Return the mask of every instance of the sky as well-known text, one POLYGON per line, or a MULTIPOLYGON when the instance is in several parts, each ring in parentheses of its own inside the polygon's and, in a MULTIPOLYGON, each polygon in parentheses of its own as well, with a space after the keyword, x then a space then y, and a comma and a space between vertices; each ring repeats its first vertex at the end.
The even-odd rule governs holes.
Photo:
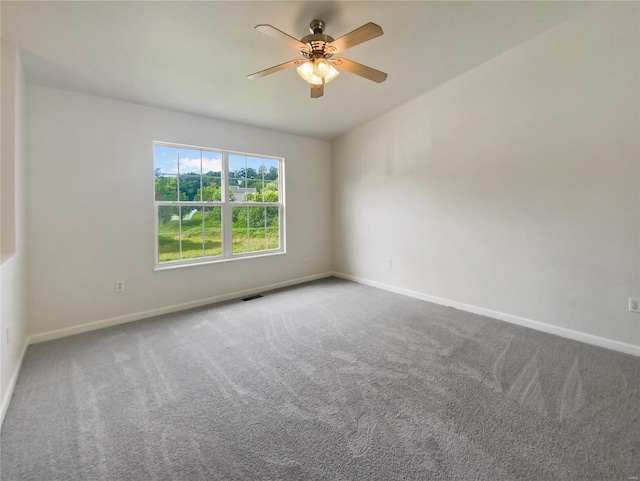
POLYGON ((162 145, 154 145, 154 168, 166 174, 178 174, 178 164, 180 168, 180 173, 194 173, 198 174, 205 173, 210 171, 217 172, 221 171, 222 154, 218 152, 179 148, 162 145), (202 162, 202 172, 201 169, 201 160, 202 162))
MULTIPOLYGON (((178 174, 178 167, 181 174, 188 173, 200 174, 210 172, 208 171, 220 172, 222 163, 222 153, 213 151, 173 147, 169 146, 156 144, 154 147, 154 168, 165 174, 178 174)), ((229 171, 235 171, 244 168, 252 168, 258 171, 260 167, 264 165, 267 171, 272 167, 278 167, 278 161, 273 159, 266 159, 238 154, 229 154, 229 171)))

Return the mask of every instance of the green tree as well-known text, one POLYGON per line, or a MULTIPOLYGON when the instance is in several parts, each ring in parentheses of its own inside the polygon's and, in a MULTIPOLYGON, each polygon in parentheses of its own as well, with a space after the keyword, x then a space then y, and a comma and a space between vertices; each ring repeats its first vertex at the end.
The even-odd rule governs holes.
POLYGON ((167 176, 160 173, 160 169, 155 169, 155 199, 159 201, 176 201, 178 189, 176 176, 167 176))
POLYGON ((264 196, 264 202, 278 202, 278 181, 266 183, 263 194, 264 196))
POLYGON ((277 180, 278 176, 278 168, 274 167, 270 167, 268 173, 265 173, 264 178, 265 182, 267 180, 277 180))
POLYGON ((200 175, 186 174, 179 176, 179 183, 181 198, 182 201, 183 193, 186 201, 200 201, 200 199, 197 195, 200 189, 201 179, 200 175))
POLYGON ((261 177, 255 169, 249 167, 249 168, 246 169, 246 178, 248 179, 252 179, 261 178, 261 177))
POLYGON ((248 193, 244 195, 243 201, 248 202, 278 202, 278 182, 276 181, 274 182, 269 182, 265 184, 255 185, 256 193, 248 193))
POLYGON ((202 198, 202 201, 221 201, 221 187, 213 183, 212 183, 196 191, 196 199, 202 198), (200 198, 200 193, 202 195, 200 198))
MULTIPOLYGON (((159 206, 158 211, 158 219, 161 224, 165 225, 172 221, 172 216, 178 216, 179 211, 179 207, 175 206, 159 206)), ((178 226, 177 221, 175 226, 177 231, 178 226)))
POLYGON ((221 214, 222 208, 218 206, 216 207, 205 207, 205 214, 204 223, 205 229, 213 229, 211 228, 219 229, 221 226, 221 214))

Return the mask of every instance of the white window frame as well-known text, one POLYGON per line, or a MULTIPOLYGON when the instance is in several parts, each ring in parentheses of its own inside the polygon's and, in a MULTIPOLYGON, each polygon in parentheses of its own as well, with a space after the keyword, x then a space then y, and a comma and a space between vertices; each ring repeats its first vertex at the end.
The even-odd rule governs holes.
MULTIPOLYGON (((187 149, 218 153, 222 155, 221 172, 222 201, 159 201, 155 199, 155 177, 152 176, 154 197, 154 238, 155 270, 161 270, 231 261, 235 260, 286 254, 284 169, 285 159, 281 157, 220 149, 159 141, 153 141, 153 148, 157 145, 172 147, 180 149, 187 149), (159 228, 158 209, 162 206, 185 206, 202 208, 207 207, 222 207, 221 226, 222 253, 218 256, 184 259, 172 261, 159 262, 159 228), (278 161, 278 202, 249 202, 229 201, 229 155, 240 155, 278 161), (233 254, 232 211, 236 207, 278 207, 279 248, 233 254)), ((179 222, 180 230, 183 222, 179 222)))

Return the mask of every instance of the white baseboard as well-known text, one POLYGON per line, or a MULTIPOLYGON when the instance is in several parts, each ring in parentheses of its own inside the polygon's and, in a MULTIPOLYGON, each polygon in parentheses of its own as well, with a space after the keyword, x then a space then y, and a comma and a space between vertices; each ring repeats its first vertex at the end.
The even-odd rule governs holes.
POLYGON ((330 271, 323 273, 271 284, 203 299, 163 307, 115 317, 60 329, 53 330, 28 336, 28 344, 38 343, 113 326, 125 323, 202 306, 239 298, 258 293, 324 278, 333 275, 330 271))
POLYGON ((1 402, 0 425, 1 427, 3 422, 12 396, 16 385, 19 373, 29 345, 29 339, 27 338, 24 344, 17 364, 15 368, 5 394, 1 402))
POLYGON ((640 357, 640 346, 601 337, 521 317, 497 311, 429 295, 416 291, 406 289, 338 272, 332 272, 333 276, 389 291, 430 302, 489 317, 544 332, 593 345, 610 349, 640 357))

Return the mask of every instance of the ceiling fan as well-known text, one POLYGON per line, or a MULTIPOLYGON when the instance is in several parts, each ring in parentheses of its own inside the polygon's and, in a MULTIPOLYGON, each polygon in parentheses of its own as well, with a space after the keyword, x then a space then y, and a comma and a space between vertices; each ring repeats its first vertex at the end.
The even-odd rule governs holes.
POLYGON ((339 73, 336 67, 360 76, 378 83, 385 81, 387 77, 386 73, 377 70, 344 58, 332 58, 336 54, 384 34, 381 27, 376 24, 370 22, 337 39, 332 38, 324 33, 325 24, 323 20, 316 19, 309 23, 311 34, 299 40, 268 24, 257 25, 255 29, 264 34, 280 40, 290 45, 300 52, 303 58, 291 60, 282 64, 249 75, 247 79, 256 79, 292 67, 297 67, 297 74, 311 85, 311 98, 317 98, 322 96, 324 92, 324 85, 334 79, 339 73))

